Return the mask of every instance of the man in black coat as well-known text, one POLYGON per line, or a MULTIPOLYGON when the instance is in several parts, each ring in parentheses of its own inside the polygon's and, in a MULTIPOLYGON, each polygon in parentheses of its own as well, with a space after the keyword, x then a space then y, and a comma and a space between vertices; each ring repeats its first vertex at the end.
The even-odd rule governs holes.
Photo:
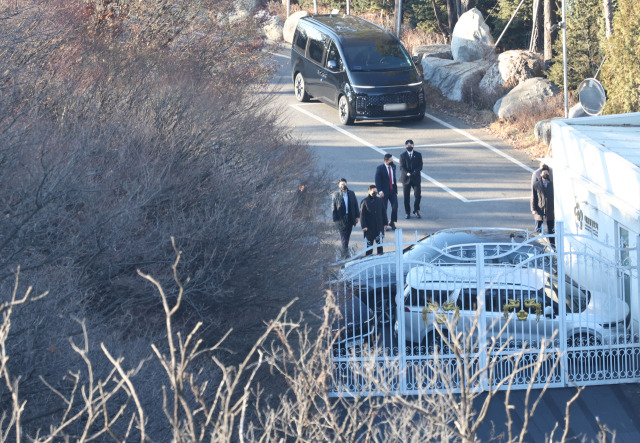
POLYGON ((405 218, 411 218, 410 197, 412 187, 414 190, 414 208, 413 213, 417 218, 421 218, 420 212, 421 190, 421 172, 423 167, 423 163, 421 153, 413 151, 414 145, 413 140, 407 140, 405 143, 406 151, 401 154, 400 159, 400 164, 401 174, 400 179, 403 184, 404 204, 406 213, 405 218))
POLYGON ((389 225, 392 230, 396 229, 397 216, 398 210, 397 187, 396 167, 391 154, 384 154, 384 163, 377 167, 375 175, 375 183, 379 193, 379 197, 382 198, 385 207, 385 211, 387 211, 389 202, 391 203, 391 216, 389 225))
MULTIPOLYGON (((383 239, 385 226, 388 224, 388 220, 385 207, 381 198, 377 196, 377 189, 375 185, 369 185, 369 196, 362 200, 360 209, 361 217, 360 222, 366 242, 366 248, 372 247, 374 240, 379 245, 381 244, 383 239)), ((377 246, 377 252, 379 255, 383 253, 383 246, 377 246)), ((373 250, 368 250, 365 255, 371 255, 373 250)))
POLYGON ((359 222, 360 213, 357 200, 354 192, 348 189, 346 178, 341 178, 339 182, 339 190, 332 195, 332 213, 333 219, 340 233, 343 257, 348 257, 348 247, 352 228, 359 222))
MULTIPOLYGON (((554 225, 555 220, 554 213, 554 193, 553 184, 550 179, 549 171, 542 171, 540 180, 533 185, 531 203, 531 210, 536 223, 535 230, 540 233, 542 232, 543 221, 546 220, 547 234, 555 234, 554 225)), ((550 240, 551 246, 555 246, 555 239, 551 236, 550 240)))

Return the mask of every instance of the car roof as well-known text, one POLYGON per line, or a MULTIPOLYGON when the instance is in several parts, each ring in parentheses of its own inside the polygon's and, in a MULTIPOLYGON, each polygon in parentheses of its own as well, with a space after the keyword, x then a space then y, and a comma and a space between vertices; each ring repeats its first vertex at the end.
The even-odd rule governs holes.
POLYGON ((520 229, 488 228, 456 228, 438 231, 425 239, 426 240, 430 239, 432 246, 439 248, 443 250, 449 247, 466 244, 488 243, 497 244, 522 243, 532 239, 528 231, 520 229))
POLYGON ((300 18, 300 21, 311 24, 318 29, 330 34, 339 41, 350 40, 396 40, 392 34, 383 28, 369 21, 355 16, 347 15, 317 15, 300 18))

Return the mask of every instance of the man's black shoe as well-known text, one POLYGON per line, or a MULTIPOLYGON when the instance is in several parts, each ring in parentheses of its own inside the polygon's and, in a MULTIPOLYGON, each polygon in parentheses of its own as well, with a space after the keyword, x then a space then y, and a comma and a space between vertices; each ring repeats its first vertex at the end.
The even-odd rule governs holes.
POLYGON ((420 219, 421 217, 420 213, 418 213, 420 212, 416 210, 412 212, 414 213, 412 214, 415 214, 416 218, 420 219))
POLYGON ((406 214, 405 217, 405 219, 410 219, 411 218, 410 214, 406 214))
POLYGON ((396 230, 396 226, 394 222, 393 222, 389 225, 391 229, 391 230, 395 231, 396 230))

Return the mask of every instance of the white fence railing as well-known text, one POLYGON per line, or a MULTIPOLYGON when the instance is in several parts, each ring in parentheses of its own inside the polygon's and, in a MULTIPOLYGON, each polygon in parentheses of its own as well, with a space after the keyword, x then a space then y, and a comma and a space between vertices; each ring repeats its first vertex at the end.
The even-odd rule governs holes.
MULTIPOLYGON (((396 231, 396 243, 383 245, 396 251, 379 256, 365 256, 346 262, 340 279, 330 283, 343 316, 334 325, 336 333, 331 344, 335 381, 331 395, 382 395, 388 392, 411 394, 445 389, 460 392, 461 388, 488 389, 543 387, 630 382, 640 380, 640 331, 638 325, 638 251, 626 249, 624 263, 608 258, 620 256, 614 248, 600 244, 599 249, 608 248, 607 253, 594 254, 594 248, 581 247, 577 237, 564 234, 560 223, 557 236, 530 236, 524 231, 506 241, 468 241, 476 231, 443 231, 453 240, 444 244, 432 239, 401 244, 402 232, 396 231), (548 244, 554 238, 557 250, 548 244)), ((509 230, 490 230, 507 239, 509 230)))

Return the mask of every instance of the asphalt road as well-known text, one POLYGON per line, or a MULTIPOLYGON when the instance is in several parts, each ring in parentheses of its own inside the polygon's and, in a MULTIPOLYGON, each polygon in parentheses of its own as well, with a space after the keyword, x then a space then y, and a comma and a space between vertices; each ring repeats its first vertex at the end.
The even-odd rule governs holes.
MULTIPOLYGON (((366 196, 368 185, 373 183, 375 169, 382 161, 385 153, 391 153, 397 163, 406 139, 414 139, 416 150, 422 153, 424 162, 422 189, 421 219, 405 220, 401 189, 399 195, 399 220, 397 224, 403 231, 403 240, 409 241, 428 233, 451 227, 496 227, 532 229, 534 223, 529 210, 530 178, 538 163, 482 130, 471 129, 460 120, 427 110, 427 117, 421 122, 357 122, 352 126, 340 126, 336 110, 320 102, 298 103, 294 97, 288 55, 289 51, 284 49, 273 59, 281 67, 274 81, 282 85, 276 99, 296 133, 309 142, 309 147, 315 154, 320 168, 326 168, 336 184, 340 177, 345 177, 360 200, 366 196)), ((571 408, 569 438, 573 441, 595 441, 599 429, 598 422, 616 431, 615 442, 640 442, 640 386, 635 384, 588 386, 571 408)), ((575 392, 575 388, 548 390, 543 399, 524 440, 534 442, 547 441, 556 421, 560 422, 553 441, 561 440, 565 405, 575 392)), ((481 430, 479 437, 486 442, 505 430, 503 394, 494 400, 486 425, 481 430)), ((364 246, 361 230, 355 227, 350 244, 360 251, 364 246)), ((524 402, 525 391, 517 391, 512 394, 512 402, 517 405, 524 402)), ((524 420, 516 408, 513 415, 516 426, 524 420)), ((331 221, 330 202, 327 197, 326 221, 331 221)), ((388 233, 385 242, 393 242, 394 233, 388 233)), ((336 247, 340 243, 336 233, 336 247)), ((611 434, 606 441, 613 441, 611 434)))
MULTIPOLYGON (((368 185, 374 182, 375 167, 382 164, 384 153, 393 154, 396 163, 404 148, 405 140, 412 139, 423 158, 421 219, 413 218, 406 221, 401 188, 399 191, 399 224, 405 240, 414 240, 416 230, 419 236, 450 227, 506 227, 531 229, 534 224, 529 209, 530 177, 538 162, 515 150, 485 131, 470 128, 458 119, 429 111, 423 122, 357 122, 351 126, 340 126, 336 109, 319 102, 299 103, 294 97, 288 58, 280 56, 281 65, 279 81, 282 89, 278 99, 296 133, 308 141, 310 149, 315 153, 320 168, 326 168, 337 185, 339 177, 345 177, 360 200, 366 196, 368 185)), ((364 246, 360 229, 356 227, 352 235, 352 244, 360 251, 364 246)), ((392 232, 385 240, 393 242, 392 232)), ((330 220, 329 203, 326 216, 330 220)))

